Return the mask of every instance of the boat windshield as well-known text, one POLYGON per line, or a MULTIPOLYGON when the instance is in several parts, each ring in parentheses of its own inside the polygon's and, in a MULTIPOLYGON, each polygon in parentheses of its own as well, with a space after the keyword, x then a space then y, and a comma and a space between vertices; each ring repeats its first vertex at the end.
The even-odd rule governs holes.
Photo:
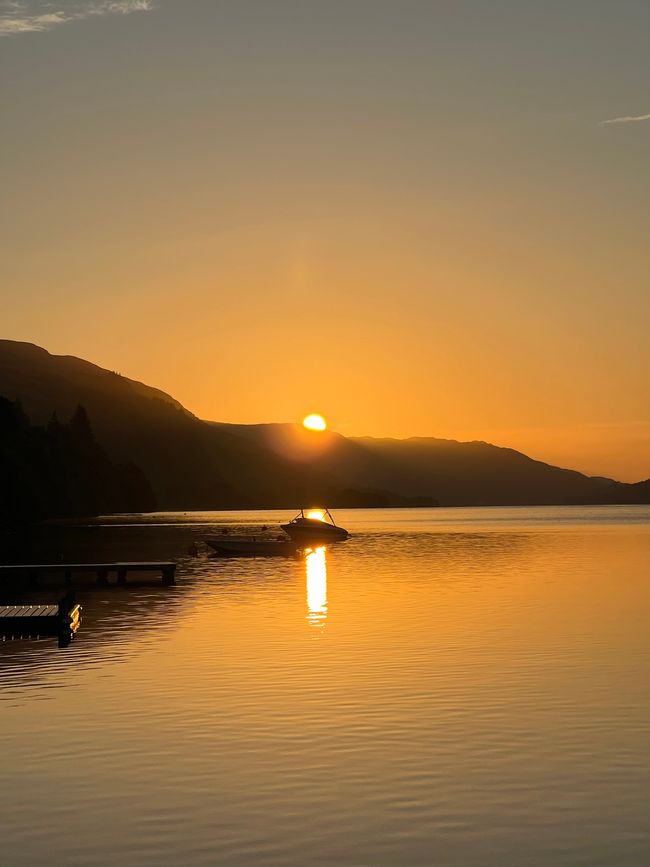
POLYGON ((294 517, 293 522, 302 519, 307 519, 316 521, 320 521, 324 523, 331 523, 331 525, 336 526, 335 522, 328 508, 319 508, 315 507, 310 509, 301 508, 300 513, 294 517))

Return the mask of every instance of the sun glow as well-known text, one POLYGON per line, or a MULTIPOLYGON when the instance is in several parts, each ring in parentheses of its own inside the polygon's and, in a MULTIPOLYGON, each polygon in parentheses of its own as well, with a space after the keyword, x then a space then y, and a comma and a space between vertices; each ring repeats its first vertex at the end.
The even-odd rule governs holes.
POLYGON ((304 418, 303 425, 306 429, 317 431, 323 431, 327 429, 327 424, 325 419, 322 415, 316 414, 310 414, 304 418))
POLYGON ((317 520, 324 520, 324 512, 319 509, 314 509, 308 511, 306 515, 307 518, 317 520))

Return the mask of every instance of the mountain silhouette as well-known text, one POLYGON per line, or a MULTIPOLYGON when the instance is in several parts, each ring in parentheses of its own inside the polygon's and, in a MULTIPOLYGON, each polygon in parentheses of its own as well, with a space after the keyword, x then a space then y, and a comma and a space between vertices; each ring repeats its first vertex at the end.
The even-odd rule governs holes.
POLYGON ((88 413, 96 441, 112 462, 122 465, 132 463, 141 469, 150 483, 159 509, 198 509, 264 507, 292 508, 312 502, 336 506, 445 505, 498 505, 650 502, 650 482, 629 485, 548 465, 512 450, 480 442, 459 442, 434 438, 386 439, 347 437, 331 432, 315 433, 293 424, 238 425, 201 420, 164 392, 77 358, 53 355, 33 344, 0 339, 0 394, 11 401, 19 401, 34 425, 46 425, 53 413, 67 420, 81 404, 88 413))
POLYGON ((141 468, 152 485, 158 509, 197 509, 263 507, 294 507, 303 503, 324 500, 333 505, 408 505, 409 499, 377 490, 353 491, 316 467, 306 467, 302 462, 277 455, 247 438, 213 426, 200 420, 165 393, 75 357, 53 355, 32 344, 0 339, 0 395, 12 401, 19 401, 34 424, 45 426, 54 412, 61 418, 70 418, 79 404, 84 406, 91 420, 95 437, 111 460, 121 464, 131 462, 141 468))
MULTIPOLYGON (((443 505, 512 505, 644 502, 645 489, 601 477, 590 477, 576 471, 559 468, 530 458, 518 451, 481 442, 461 442, 445 439, 418 437, 406 439, 347 437, 329 431, 318 435, 320 445, 310 451, 305 445, 305 460, 332 476, 343 479, 354 488, 378 488, 409 497, 433 496, 443 505)), ((300 453, 303 436, 299 425, 232 425, 213 423, 216 428, 229 430, 278 453, 290 452, 300 453)))
POLYGON ((0 396, 0 526, 19 525, 53 517, 64 518, 120 511, 149 510, 155 507, 155 496, 142 471, 132 462, 114 465, 95 440, 90 421, 84 407, 78 406, 69 422, 62 424, 54 413, 46 426, 32 426, 20 404, 0 396))

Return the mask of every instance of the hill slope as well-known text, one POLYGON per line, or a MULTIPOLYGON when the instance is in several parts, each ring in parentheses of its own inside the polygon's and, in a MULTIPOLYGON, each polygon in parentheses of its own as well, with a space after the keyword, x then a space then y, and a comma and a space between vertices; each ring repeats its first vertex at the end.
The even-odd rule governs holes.
MULTIPOLYGON (((354 492, 346 494, 339 483, 322 470, 274 453, 259 443, 228 430, 221 430, 198 419, 167 394, 74 357, 56 356, 32 344, 0 340, 0 396, 19 401, 34 424, 45 425, 54 412, 64 421, 70 418, 79 404, 88 412, 96 440, 116 463, 134 462, 142 469, 152 485, 159 509, 197 509, 277 506, 291 508, 306 502, 325 499, 333 505, 355 503, 354 492)), ((399 498, 386 498, 373 491, 364 501, 375 504, 400 502, 399 498)))
POLYGON ((646 491, 639 487, 556 467, 534 460, 519 452, 482 442, 462 442, 432 438, 389 439, 344 437, 331 431, 318 435, 319 446, 312 445, 297 425, 230 425, 212 423, 221 429, 227 429, 278 453, 292 452, 311 465, 357 489, 374 487, 408 497, 433 496, 443 505, 512 505, 650 502, 646 491))
POLYGON ((201 421, 168 394, 76 358, 53 355, 31 344, 0 340, 0 395, 20 402, 34 423, 44 425, 55 410, 62 421, 71 417, 78 403, 87 409, 97 441, 115 463, 134 462, 143 469, 153 488, 160 509, 267 507, 295 507, 315 501, 332 505, 398 505, 421 504, 435 498, 445 505, 650 502, 648 484, 628 485, 550 466, 512 450, 477 442, 466 443, 428 438, 402 440, 344 437, 335 433, 313 434, 296 425, 237 425, 201 421))

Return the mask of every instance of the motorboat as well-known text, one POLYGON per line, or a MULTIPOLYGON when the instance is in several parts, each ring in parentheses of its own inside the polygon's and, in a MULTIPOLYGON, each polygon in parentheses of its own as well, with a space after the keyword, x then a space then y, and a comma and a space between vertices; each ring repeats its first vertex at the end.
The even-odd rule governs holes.
POLYGON ((336 525, 329 509, 309 509, 305 515, 305 509, 301 509, 299 513, 289 523, 281 525, 282 530, 296 543, 302 546, 309 545, 343 541, 349 538, 349 532, 343 528, 336 525))
POLYGON ((248 537, 238 537, 223 535, 221 536, 206 538, 206 543, 217 555, 225 557, 262 556, 277 556, 290 557, 295 555, 299 548, 298 544, 288 539, 260 539, 248 537))

